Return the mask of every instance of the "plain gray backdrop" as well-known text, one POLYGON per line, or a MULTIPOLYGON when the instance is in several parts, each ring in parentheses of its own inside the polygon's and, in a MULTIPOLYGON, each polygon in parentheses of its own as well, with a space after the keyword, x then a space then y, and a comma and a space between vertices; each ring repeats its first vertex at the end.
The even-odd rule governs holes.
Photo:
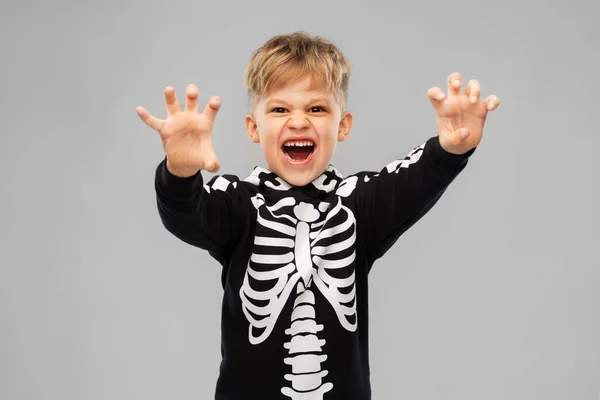
POLYGON ((333 40, 353 64, 348 104, 356 119, 349 140, 340 144, 332 162, 343 174, 379 169, 436 134, 436 115, 425 94, 432 85, 446 89, 446 76, 455 71, 482 84, 482 97, 498 94, 501 106, 488 116, 483 140, 467 166, 435 207, 374 266, 371 275, 370 345, 373 399, 450 400, 600 400, 600 300, 598 122, 600 51, 599 5, 591 1, 363 1, 241 2, 195 1, 47 2, 39 1, 3 3, 0 28, 2 138, 0 180, 0 399, 13 400, 213 399, 220 358, 221 266, 206 253, 175 238, 161 224, 155 204, 154 171, 165 155, 158 135, 141 121, 134 110, 139 104, 161 119, 166 117, 163 89, 172 84, 181 100, 188 82, 198 85, 202 109, 210 95, 219 95, 223 102, 213 133, 222 172, 246 177, 255 165, 265 166, 260 149, 247 138, 244 127, 247 99, 241 75, 252 52, 273 35, 301 30, 333 40))

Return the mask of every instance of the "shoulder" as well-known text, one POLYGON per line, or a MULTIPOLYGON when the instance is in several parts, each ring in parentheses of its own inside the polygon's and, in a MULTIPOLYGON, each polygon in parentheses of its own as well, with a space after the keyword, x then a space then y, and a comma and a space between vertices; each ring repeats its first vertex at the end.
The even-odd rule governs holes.
POLYGON ((220 175, 214 175, 208 179, 204 186, 205 190, 209 192, 213 190, 225 191, 238 190, 240 186, 241 181, 238 176, 230 174, 222 174, 220 175))
POLYGON ((342 180, 338 186, 335 191, 336 195, 343 197, 347 197, 353 194, 356 190, 358 188, 368 181, 373 177, 377 176, 379 172, 373 171, 361 171, 347 176, 342 180))

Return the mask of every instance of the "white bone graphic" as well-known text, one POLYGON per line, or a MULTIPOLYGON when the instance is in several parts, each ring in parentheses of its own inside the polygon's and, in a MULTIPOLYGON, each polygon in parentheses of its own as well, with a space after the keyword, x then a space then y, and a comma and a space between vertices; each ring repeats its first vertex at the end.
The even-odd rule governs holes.
POLYGON ((355 331, 357 326, 354 267, 356 228, 356 220, 350 209, 343 205, 340 197, 335 196, 336 204, 330 209, 330 203, 321 202, 316 209, 312 204, 301 202, 297 204, 295 198, 287 197, 270 206, 265 204, 265 199, 260 193, 253 198, 253 203, 257 210, 257 226, 253 252, 250 258, 240 293, 243 311, 249 322, 249 340, 251 344, 260 344, 269 337, 282 310, 295 286, 296 295, 289 328, 284 333, 292 337, 284 345, 290 355, 282 361, 291 367, 291 372, 283 377, 291 383, 291 387, 283 387, 280 392, 294 400, 323 399, 324 394, 333 389, 333 383, 323 381, 329 372, 320 365, 329 357, 321 351, 327 340, 317 337, 324 327, 316 322, 315 307, 315 296, 311 286, 312 282, 333 307, 342 327, 351 332, 355 331), (293 206, 293 218, 289 212, 283 212, 281 208, 293 206), (261 307, 255 303, 265 303, 261 307))

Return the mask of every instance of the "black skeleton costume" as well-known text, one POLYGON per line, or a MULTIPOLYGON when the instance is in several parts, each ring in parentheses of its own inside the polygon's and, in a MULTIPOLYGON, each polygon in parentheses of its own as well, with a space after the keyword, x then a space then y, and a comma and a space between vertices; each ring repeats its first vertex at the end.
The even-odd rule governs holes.
POLYGON ((166 169, 166 156, 156 168, 155 183, 159 215, 166 229, 184 242, 208 251, 222 266, 222 283, 224 294, 222 305, 221 342, 222 361, 215 396, 216 400, 292 399, 297 400, 366 400, 371 398, 368 340, 368 274, 374 262, 390 248, 400 236, 432 208, 452 181, 464 168, 474 149, 461 156, 445 152, 435 135, 410 152, 405 158, 394 161, 378 172, 360 172, 344 178, 332 165, 311 183, 303 187, 294 187, 266 169, 257 166, 244 181, 232 175, 216 175, 205 185, 200 171, 190 178, 175 177, 166 169))

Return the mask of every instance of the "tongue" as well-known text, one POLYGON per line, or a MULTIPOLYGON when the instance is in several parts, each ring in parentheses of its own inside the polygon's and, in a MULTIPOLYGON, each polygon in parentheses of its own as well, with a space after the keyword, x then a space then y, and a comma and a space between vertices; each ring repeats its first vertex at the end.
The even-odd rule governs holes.
POLYGON ((303 160, 307 158, 309 156, 312 151, 312 146, 302 146, 304 147, 296 146, 290 146, 286 148, 287 155, 288 153, 292 159, 297 160, 303 160))

